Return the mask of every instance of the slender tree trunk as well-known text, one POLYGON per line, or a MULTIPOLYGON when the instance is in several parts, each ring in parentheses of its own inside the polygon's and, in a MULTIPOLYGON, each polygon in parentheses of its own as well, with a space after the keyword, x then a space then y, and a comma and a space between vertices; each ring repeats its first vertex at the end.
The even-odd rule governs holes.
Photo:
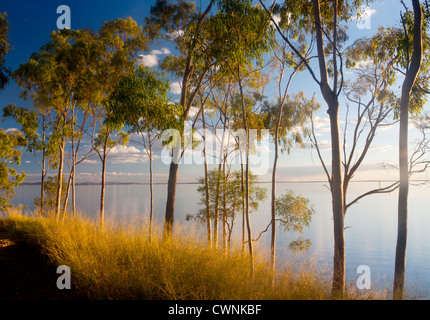
MULTIPOLYGON (((72 167, 70 172, 67 186, 65 199, 63 207, 66 213, 67 205, 69 201, 70 189, 72 196, 72 213, 75 218, 76 214, 76 210, 75 187, 76 165, 77 164, 78 152, 79 152, 81 139, 79 137, 75 148, 75 139, 74 122, 76 118, 75 111, 73 107, 73 120, 71 124, 71 139, 72 147, 71 145, 72 155, 72 167)), ((80 128, 79 136, 81 137, 83 133, 85 124, 89 114, 85 113, 82 124, 80 128)))
MULTIPOLYGON (((78 150, 75 150, 75 143, 74 139, 73 126, 72 128, 72 169, 70 175, 71 182, 72 196, 72 208, 73 216, 75 216, 75 185, 74 181, 76 164, 77 158, 77 154, 78 150)), ((65 202, 65 209, 67 205, 67 202, 65 202)))
MULTIPOLYGON (((75 172, 76 160, 76 156, 74 152, 72 152, 72 167, 69 176, 66 189, 65 192, 65 198, 63 204, 63 212, 67 212, 67 205, 69 201, 70 192, 72 195, 72 208, 73 216, 75 216, 75 172)), ((74 149, 74 144, 72 141, 72 149, 74 149)))
POLYGON ((211 218, 210 205, 209 184, 208 169, 207 156, 207 152, 206 129, 206 125, 204 113, 204 107, 202 107, 202 114, 203 130, 204 134, 203 138, 204 144, 204 148, 203 152, 204 156, 204 162, 205 192, 206 214, 207 237, 208 245, 210 247, 212 247, 212 237, 211 218))
POLYGON ((278 138, 278 134, 279 126, 277 126, 275 134, 275 151, 273 168, 272 173, 272 181, 271 204, 271 260, 272 284, 273 286, 275 278, 276 260, 276 176, 278 157, 278 148, 279 150, 278 143, 279 145, 278 138))
POLYGON ((226 228, 227 226, 226 203, 226 183, 225 168, 225 164, 226 158, 225 156, 223 162, 222 175, 223 173, 222 180, 223 185, 222 196, 223 212, 222 219, 223 223, 222 227, 223 243, 223 250, 225 254, 227 251, 227 232, 226 228))
POLYGON ((100 225, 101 229, 103 229, 104 221, 104 215, 105 195, 105 187, 106 183, 105 179, 106 175, 107 153, 108 144, 109 138, 109 133, 110 135, 109 129, 107 129, 104 146, 103 149, 102 168, 101 179, 101 185, 100 206, 100 225))
MULTIPOLYGON (((65 192, 64 200, 63 205, 63 211, 65 214, 67 210, 67 206, 69 199, 69 197, 71 186, 72 177, 73 167, 72 168, 70 171, 66 187, 65 192)), ((69 164, 69 168, 70 170, 70 166, 69 164)), ((64 220, 64 215, 63 218, 64 220)))
POLYGON ((218 247, 219 219, 219 214, 220 184, 220 178, 222 167, 222 166, 221 162, 218 166, 218 170, 216 178, 215 202, 214 211, 214 235, 213 240, 214 244, 214 248, 217 249, 218 247))
POLYGON ((294 70, 291 74, 288 80, 284 93, 282 94, 281 90, 283 75, 285 68, 285 50, 282 59, 278 58, 281 65, 281 70, 278 84, 278 88, 279 92, 278 95, 280 103, 279 108, 278 116, 276 124, 274 136, 275 144, 275 153, 272 174, 272 182, 271 205, 271 262, 272 282, 273 286, 275 281, 276 261, 276 178, 277 166, 279 154, 279 131, 282 119, 283 110, 291 82, 294 76, 297 72, 302 64, 301 62, 299 66, 296 66, 294 70))
MULTIPOLYGON (((328 82, 328 74, 324 48, 323 34, 321 21, 320 4, 320 0, 312 0, 315 23, 315 29, 319 68, 321 77, 320 88, 322 94, 328 106, 328 112, 330 120, 332 161, 332 175, 330 183, 331 185, 334 236, 333 276, 332 289, 333 297, 342 297, 345 286, 345 250, 344 227, 344 209, 341 153, 338 115, 339 111, 339 105, 337 97, 337 79, 338 69, 333 70, 333 77, 334 89, 331 89, 328 82)), ((336 50, 337 18, 337 0, 335 0, 334 11, 334 37, 333 41, 334 50, 336 50)))
POLYGON ((246 237, 245 233, 246 223, 246 218, 245 199, 245 195, 244 176, 244 167, 242 162, 241 164, 241 188, 242 208, 242 251, 246 250, 245 249, 245 242, 246 237))
POLYGON ((65 143, 61 141, 60 151, 58 173, 57 184, 56 205, 56 219, 58 220, 60 219, 61 209, 62 186, 63 168, 64 157, 64 153, 65 143))
POLYGON ((253 280, 254 272, 254 258, 253 249, 252 234, 250 221, 249 210, 249 161, 248 150, 247 152, 245 170, 245 209, 246 225, 248 237, 248 247, 250 258, 250 265, 251 277, 253 280))
POLYGON ((407 241, 407 218, 409 181, 408 176, 408 153, 407 149, 408 145, 408 102, 409 96, 404 99, 402 95, 400 117, 399 140, 399 157, 400 181, 398 199, 398 222, 397 239, 395 259, 395 267, 394 280, 393 295, 394 299, 402 299, 403 295, 404 283, 406 247, 407 241))
POLYGON ((398 202, 398 229, 395 262, 395 267, 393 293, 393 299, 403 299, 404 281, 406 261, 407 227, 408 195, 409 185, 408 152, 408 130, 409 100, 411 91, 413 87, 421 65, 422 57, 422 14, 420 5, 418 0, 412 0, 414 12, 414 19, 413 52, 409 70, 407 72, 403 83, 400 104, 400 117, 399 140, 399 158, 400 180, 398 202))
POLYGON ((102 165, 101 182, 101 186, 100 205, 100 224, 101 228, 103 228, 104 222, 104 213, 105 193, 105 186, 106 166, 106 157, 104 157, 102 161, 102 165))
POLYGON ((63 204, 63 211, 64 215, 63 216, 63 220, 64 220, 66 212, 67 212, 67 203, 68 203, 71 186, 72 176, 72 172, 70 172, 67 184, 65 191, 65 198, 63 204))
POLYGON ((76 201, 75 178, 75 167, 73 171, 72 182, 72 210, 73 216, 75 219, 76 215, 76 201))
MULTIPOLYGON (((219 230, 218 232, 219 217, 219 213, 220 191, 220 186, 221 182, 220 180, 222 169, 222 162, 219 162, 218 169, 215 195, 214 222, 214 248, 217 249, 218 247, 218 236, 219 230)), ((222 157, 224 148, 225 128, 223 128, 223 132, 220 150, 220 161, 222 157)))
POLYGON ((41 194, 40 211, 40 215, 43 216, 44 208, 44 199, 45 177, 46 176, 45 171, 45 155, 43 150, 43 154, 42 158, 43 158, 41 181, 41 186, 40 190, 41 194))
POLYGON ((74 143, 75 143, 73 126, 74 120, 74 108, 73 111, 73 117, 71 123, 71 141, 72 145, 71 149, 72 153, 72 168, 70 168, 70 163, 69 165, 69 169, 70 171, 66 189, 65 192, 65 199, 63 205, 63 214, 64 212, 63 218, 64 220, 67 209, 67 203, 68 205, 70 191, 72 178, 74 168, 75 158, 74 156, 75 152, 74 143))
POLYGON ((149 154, 150 174, 150 207, 149 236, 151 242, 152 240, 153 218, 154 204, 153 185, 153 172, 152 145, 150 133, 148 134, 149 140, 149 154))
POLYGON ((334 242, 333 273, 333 281, 332 288, 334 296, 342 296, 344 292, 345 282, 345 249, 344 226, 344 207, 342 179, 342 169, 340 145, 340 140, 338 118, 338 107, 334 108, 330 112, 331 136, 332 160, 332 179, 331 188, 333 212, 334 242))
MULTIPOLYGON (((42 164, 41 185, 41 196, 40 211, 40 215, 43 216, 44 208, 44 190, 45 186, 46 168, 46 146, 44 145, 42 151, 42 164)), ((46 138, 45 117, 46 116, 42 115, 42 139, 43 143, 45 143, 46 138)))
POLYGON ((248 237, 248 247, 250 258, 250 267, 251 277, 253 280, 254 274, 254 259, 252 238, 252 234, 250 221, 249 210, 249 142, 250 144, 249 138, 249 134, 244 96, 240 75, 238 77, 238 81, 240 92, 242 108, 242 115, 244 127, 246 134, 246 152, 245 175, 245 209, 246 225, 248 237))

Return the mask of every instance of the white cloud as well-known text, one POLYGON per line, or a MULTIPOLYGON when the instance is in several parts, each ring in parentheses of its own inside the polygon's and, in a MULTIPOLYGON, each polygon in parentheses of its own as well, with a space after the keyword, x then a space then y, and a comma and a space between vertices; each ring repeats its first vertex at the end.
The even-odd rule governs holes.
POLYGON ((166 55, 171 53, 171 51, 167 48, 162 48, 159 50, 152 50, 151 53, 153 55, 159 55, 163 54, 166 55))
POLYGON ((145 55, 142 54, 138 56, 139 62, 139 64, 141 64, 145 66, 152 67, 157 65, 159 61, 159 59, 155 54, 145 55))
MULTIPOLYGON (((322 118, 318 116, 314 116, 313 119, 313 124, 315 132, 315 136, 320 136, 324 134, 330 132, 330 120, 327 116, 327 118, 322 118)), ((305 123, 305 127, 311 128, 311 123, 312 122, 308 121, 305 123)))
POLYGON ((146 173, 135 173, 119 172, 109 172, 106 174, 113 176, 144 176, 148 174, 146 173))
POLYGON ((99 162, 98 160, 92 159, 86 159, 82 161, 82 163, 89 164, 98 164, 99 162))
POLYGON ((172 82, 170 86, 170 91, 174 94, 181 94, 181 83, 177 81, 176 82, 172 82))
MULTIPOLYGON (((318 146, 321 152, 326 151, 332 150, 331 149, 331 141, 329 140, 321 140, 319 141, 318 142, 318 146)), ((313 145, 312 146, 313 148, 313 145)))
POLYGON ((176 30, 178 31, 174 31, 169 34, 169 36, 173 39, 175 39, 184 35, 184 31, 182 30, 176 30))
MULTIPOLYGON (((281 19, 280 15, 273 15, 273 19, 276 24, 279 25, 279 24, 281 20, 281 19)), ((270 23, 274 26, 273 22, 270 23)))
POLYGON ((192 117, 196 116, 198 114, 199 110, 199 108, 195 107, 192 106, 189 111, 189 116, 192 117))
POLYGON ((18 131, 18 129, 16 128, 9 128, 5 130, 5 133, 10 133, 11 132, 18 131))
POLYGON ((375 145, 368 148, 376 152, 388 152, 396 149, 393 145, 387 144, 383 144, 379 145, 375 145))
POLYGON ((281 19, 280 15, 275 15, 274 14, 273 19, 278 25, 280 23, 281 19))
POLYGON ((120 145, 113 147, 109 154, 108 160, 112 163, 145 163, 148 159, 146 152, 140 150, 133 146, 125 146, 120 145))

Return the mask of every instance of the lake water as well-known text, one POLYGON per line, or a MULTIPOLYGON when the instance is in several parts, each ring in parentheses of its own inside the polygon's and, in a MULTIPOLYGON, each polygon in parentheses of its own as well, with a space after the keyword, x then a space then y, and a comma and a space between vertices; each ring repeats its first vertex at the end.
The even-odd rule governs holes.
MULTIPOLYGON (((371 273, 372 287, 383 288, 392 286, 397 230, 397 191, 390 194, 374 195, 363 199, 348 210, 345 220, 346 258, 347 281, 354 283, 359 276, 356 270, 359 265, 366 265, 370 267, 371 273)), ((277 191, 278 195, 289 189, 308 198, 316 210, 310 226, 303 234, 312 241, 312 246, 306 254, 293 254, 288 248, 288 243, 298 235, 287 233, 280 228, 277 234, 277 258, 279 263, 292 258, 306 259, 326 268, 329 275, 333 256, 333 230, 330 192, 323 183, 278 183, 277 191)), ((430 299, 430 216, 428 212, 430 206, 429 187, 410 187, 409 202, 408 237, 406 264, 406 286, 411 289, 413 298, 418 299, 430 299)), ((149 185, 106 185, 106 217, 126 222, 138 218, 146 220, 149 215, 149 185)), ((196 222, 185 222, 185 215, 198 212, 200 199, 196 184, 178 184, 177 191, 175 213, 175 225, 179 224, 185 228, 191 227, 195 228, 196 222)), ((89 216, 97 217, 99 204, 100 186, 94 185, 77 185, 76 190, 76 201, 78 210, 89 216)), ((254 237, 264 230, 270 221, 270 202, 269 197, 260 204, 259 211, 251 214, 252 228, 254 237)), ((39 186, 27 186, 17 187, 14 204, 20 203, 32 210, 34 197, 39 195, 39 186)), ((167 188, 165 184, 154 185, 155 201, 154 219, 162 225, 164 214, 167 188)), ((377 187, 377 183, 357 183, 350 184, 349 198, 377 187)), ((266 232, 258 242, 259 248, 268 248, 270 244, 270 232, 266 232)), ((241 234, 241 217, 236 217, 235 230, 236 237, 241 234)), ((270 195, 270 183, 260 185, 267 188, 270 195)))

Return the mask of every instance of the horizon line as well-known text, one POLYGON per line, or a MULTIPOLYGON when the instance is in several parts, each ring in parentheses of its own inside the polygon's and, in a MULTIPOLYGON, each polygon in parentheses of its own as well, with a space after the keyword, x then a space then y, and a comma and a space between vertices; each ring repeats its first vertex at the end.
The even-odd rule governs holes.
MULTIPOLYGON (((328 180, 282 180, 280 181, 276 181, 276 183, 328 183, 328 180)), ((375 182, 383 183, 392 182, 396 182, 399 180, 393 179, 367 180, 362 180, 350 181, 350 183, 377 183, 375 182)), ((150 185, 150 182, 137 182, 128 181, 124 182, 106 182, 106 185, 150 185)), ((32 186, 41 185, 41 182, 23 182, 18 186, 32 186)), ((101 185, 101 182, 77 182, 76 185, 101 185)), ((177 184, 200 184, 197 181, 193 182, 187 182, 177 182, 177 184)), ((153 182, 153 185, 167 185, 169 182, 153 182)), ((416 179, 408 181, 412 182, 425 182, 428 180, 420 179, 416 179)), ((272 181, 265 180, 256 182, 262 184, 272 183, 272 181)))

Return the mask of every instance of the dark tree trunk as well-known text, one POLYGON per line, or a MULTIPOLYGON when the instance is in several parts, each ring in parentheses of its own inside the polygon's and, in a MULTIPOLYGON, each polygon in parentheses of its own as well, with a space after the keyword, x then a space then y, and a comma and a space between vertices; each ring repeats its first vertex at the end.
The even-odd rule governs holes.
POLYGON ((166 208, 164 228, 164 238, 170 238, 173 232, 174 218, 175 200, 176 192, 176 188, 178 169, 179 164, 172 161, 170 165, 169 172, 169 176, 167 188, 167 195, 166 208))
POLYGON ((400 117, 399 140, 399 158, 400 180, 398 203, 398 229, 395 262, 395 267, 393 291, 393 299, 403 299, 404 282, 406 249, 407 239, 407 222, 408 200, 409 181, 408 156, 408 128, 409 100, 411 91, 413 87, 421 65, 422 57, 422 14, 420 4, 418 0, 412 0, 414 12, 414 18, 413 51, 411 62, 403 83, 400 104, 400 117))

